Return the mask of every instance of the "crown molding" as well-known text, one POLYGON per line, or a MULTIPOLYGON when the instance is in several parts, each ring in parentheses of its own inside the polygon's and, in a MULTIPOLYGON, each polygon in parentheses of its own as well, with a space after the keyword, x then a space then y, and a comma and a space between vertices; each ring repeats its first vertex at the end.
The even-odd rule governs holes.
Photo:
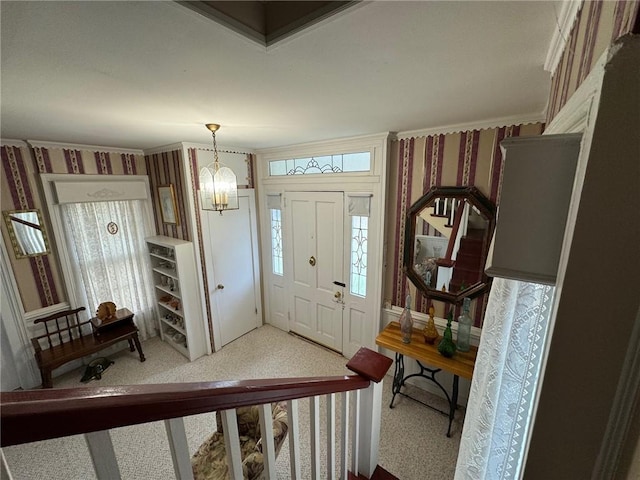
MULTIPOLYGON (((197 150, 213 151, 213 146, 210 144, 183 142, 176 143, 144 150, 144 154, 148 155, 171 151, 187 149, 193 148, 197 150)), ((253 149, 248 149, 232 147, 227 147, 218 145, 218 152, 222 153, 251 154, 255 153, 253 149)))
POLYGON ((12 139, 0 139, 0 145, 5 146, 24 148, 28 147, 28 145, 25 141, 12 139))
POLYGON ((150 155, 178 150, 182 150, 184 144, 180 142, 174 143, 142 150, 144 155, 150 155))
MULTIPOLYGON (((222 145, 217 145, 218 152, 224 153, 247 154, 254 154, 255 150, 248 148, 231 147, 222 145)), ((192 143, 183 143, 184 148, 194 148, 198 150, 213 151, 213 147, 212 144, 192 143)))
POLYGON ((317 141, 306 143, 266 148, 255 151, 261 158, 270 159, 278 159, 283 155, 312 155, 343 153, 362 151, 376 145, 381 145, 386 142, 392 134, 391 132, 384 132, 359 136, 317 141))
POLYGON ((126 154, 143 155, 143 150, 137 149, 127 149, 102 146, 89 145, 55 142, 31 140, 27 140, 29 145, 34 148, 61 149, 72 149, 89 151, 100 152, 109 152, 121 154, 126 154))
POLYGON ((544 70, 553 73, 557 67, 562 55, 570 33, 578 13, 583 4, 583 0, 564 0, 559 13, 556 17, 557 27, 554 31, 547 53, 544 65, 544 70))
POLYGON ((520 125, 538 123, 543 123, 545 119, 544 115, 541 113, 527 116, 522 115, 518 115, 493 119, 484 121, 450 125, 424 129, 399 132, 395 135, 397 140, 443 134, 448 134, 473 130, 479 130, 496 128, 514 125, 520 125))

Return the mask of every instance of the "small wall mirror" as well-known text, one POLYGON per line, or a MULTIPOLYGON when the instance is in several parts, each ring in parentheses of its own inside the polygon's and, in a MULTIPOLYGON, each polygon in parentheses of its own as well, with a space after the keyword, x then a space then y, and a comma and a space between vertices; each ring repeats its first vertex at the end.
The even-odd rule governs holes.
POLYGON ((17 259, 41 255, 50 253, 49 246, 43 220, 39 210, 35 209, 31 210, 25 210, 3 211, 4 218, 13 247, 15 255, 17 259))
POLYGON ((407 214, 405 235, 404 268, 406 274, 416 287, 430 298, 460 304, 465 297, 473 298, 483 293, 489 288, 490 278, 484 273, 484 269, 488 251, 495 224, 495 205, 489 200, 475 187, 434 187, 412 205, 407 214))

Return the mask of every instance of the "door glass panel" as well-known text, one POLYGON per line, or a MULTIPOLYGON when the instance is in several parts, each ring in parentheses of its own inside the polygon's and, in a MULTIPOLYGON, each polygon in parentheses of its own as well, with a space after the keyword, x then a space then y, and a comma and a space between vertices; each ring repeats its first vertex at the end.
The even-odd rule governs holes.
POLYGON ((321 174, 333 174, 355 172, 369 172, 371 168, 371 156, 370 152, 359 152, 353 153, 338 154, 314 157, 297 158, 269 161, 269 176, 275 176, 321 174))
POLYGON ((352 216, 351 249, 350 274, 350 294, 362 297, 366 297, 367 254, 368 222, 368 217, 364 216, 352 216))
POLYGON ((272 268, 274 274, 282 276, 283 274, 283 263, 282 240, 281 217, 281 210, 277 209, 270 209, 271 217, 271 228, 272 250, 272 268))

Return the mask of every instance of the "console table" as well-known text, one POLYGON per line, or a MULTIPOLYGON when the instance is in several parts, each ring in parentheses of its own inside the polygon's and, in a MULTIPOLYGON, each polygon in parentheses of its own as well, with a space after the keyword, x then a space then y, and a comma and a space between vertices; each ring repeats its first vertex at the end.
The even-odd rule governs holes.
POLYGON ((106 333, 119 330, 125 335, 130 347, 130 351, 133 352, 137 349, 142 363, 146 360, 141 347, 138 335, 138 330, 133 321, 134 313, 126 308, 121 308, 116 311, 114 316, 108 319, 102 320, 96 317, 90 319, 93 330, 95 336, 99 338, 106 333))
POLYGON ((477 347, 471 347, 469 352, 456 352, 452 358, 446 358, 437 351, 437 344, 431 345, 425 343, 421 330, 414 329, 412 336, 411 343, 407 344, 403 343, 399 323, 394 321, 388 324, 386 328, 377 336, 376 341, 377 345, 395 352, 395 369, 392 387, 393 396, 389 407, 393 409, 393 403, 397 394, 405 396, 449 417, 449 423, 447 437, 451 437, 451 427, 457 405, 459 376, 471 379, 477 353, 477 347), (437 385, 443 392, 449 404, 449 412, 440 410, 401 391, 406 381, 414 377, 419 377, 427 379, 437 385), (443 370, 453 374, 453 382, 451 396, 446 388, 436 379, 436 374, 443 370), (421 372, 404 376, 404 355, 416 360, 421 372), (431 365, 427 367, 423 364, 431 365))

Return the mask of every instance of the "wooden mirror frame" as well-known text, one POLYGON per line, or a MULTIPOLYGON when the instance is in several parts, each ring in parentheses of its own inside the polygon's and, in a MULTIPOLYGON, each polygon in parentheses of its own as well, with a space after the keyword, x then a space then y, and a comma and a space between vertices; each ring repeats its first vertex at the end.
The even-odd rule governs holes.
POLYGON ((404 272, 420 292, 429 298, 456 304, 462 303, 464 298, 473 298, 484 293, 489 289, 492 279, 485 274, 484 268, 495 226, 496 206, 475 187, 468 186, 466 187, 433 187, 411 206, 407 213, 405 229, 405 243, 403 263, 404 272), (455 198, 468 201, 468 203, 475 207, 488 222, 482 245, 481 256, 482 273, 479 281, 456 293, 441 290, 428 286, 423 278, 414 268, 416 223, 420 212, 430 205, 437 198, 455 198))
POLYGON ((5 220, 5 224, 13 247, 15 258, 19 259, 38 256, 42 255, 46 255, 50 253, 50 248, 42 215, 39 209, 31 209, 29 210, 11 210, 2 212, 5 220), (13 222, 19 222, 39 232, 43 246, 40 251, 29 253, 24 250, 18 237, 18 234, 14 228, 13 222), (23 220, 14 218, 14 214, 21 214, 24 213, 35 213, 37 216, 38 224, 32 224, 23 220))

